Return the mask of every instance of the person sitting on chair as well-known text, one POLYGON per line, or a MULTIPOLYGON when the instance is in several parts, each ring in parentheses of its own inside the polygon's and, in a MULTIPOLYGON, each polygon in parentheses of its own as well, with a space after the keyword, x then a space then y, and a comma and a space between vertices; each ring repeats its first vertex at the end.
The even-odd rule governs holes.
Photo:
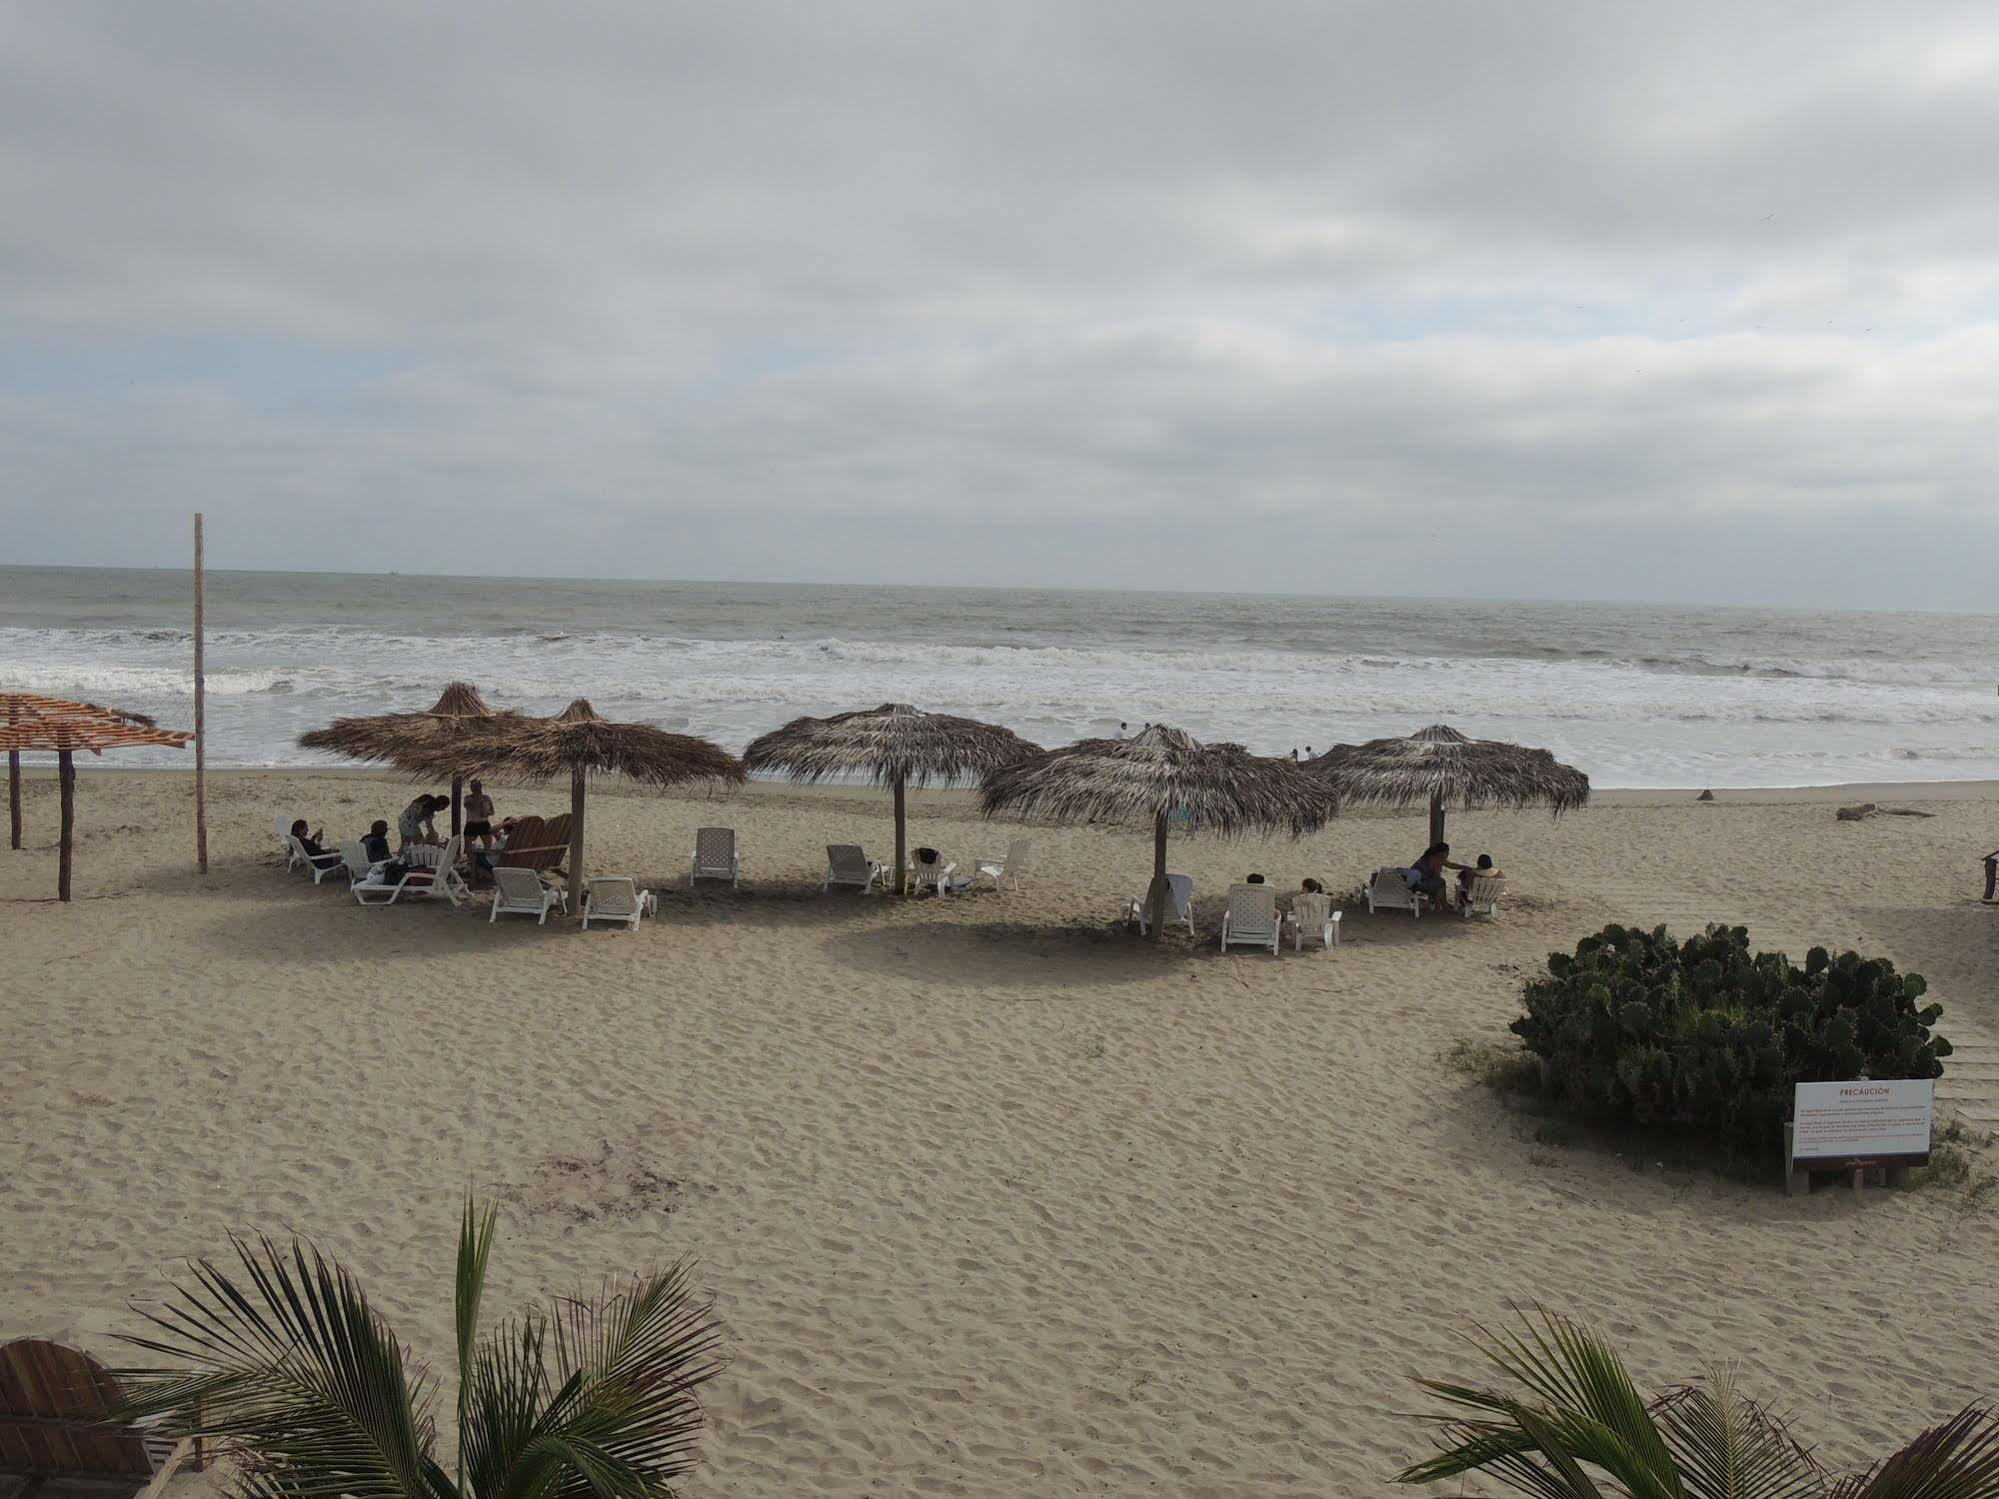
POLYGON ((1405 883, 1411 890, 1423 895, 1439 908, 1448 909, 1451 903, 1444 875, 1445 870, 1463 870, 1467 867, 1449 861, 1449 844, 1440 842, 1430 846, 1415 863, 1401 871, 1405 883))
POLYGON ((376 820, 362 840, 365 855, 372 865, 386 862, 392 857, 388 836, 388 823, 384 820, 376 820))
POLYGON ((323 830, 310 831, 307 819, 299 818, 291 824, 290 833, 311 860, 320 860, 334 855, 335 851, 326 849, 322 844, 323 830))
POLYGON ((1503 878, 1503 872, 1497 867, 1489 854, 1479 854, 1474 867, 1459 866, 1458 883, 1460 902, 1467 897, 1474 880, 1481 878, 1503 878))

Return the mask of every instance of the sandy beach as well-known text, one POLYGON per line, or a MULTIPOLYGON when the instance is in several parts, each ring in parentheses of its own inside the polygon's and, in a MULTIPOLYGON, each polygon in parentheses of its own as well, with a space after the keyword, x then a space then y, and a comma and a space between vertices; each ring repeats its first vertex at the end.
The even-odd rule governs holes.
MULTIPOLYGON (((1345 815, 1308 841, 1175 841, 1170 864, 1194 876, 1202 944, 1147 948, 1112 922, 1148 871, 1148 841, 1134 832, 986 825, 961 793, 914 794, 911 837, 964 863, 1028 836, 1034 860, 1025 890, 908 902, 818 891, 828 841, 891 850, 887 797, 847 788, 660 797, 606 784, 591 793, 589 867, 659 889, 661 914, 633 935, 429 907, 372 909, 282 869, 268 822, 295 813, 346 837, 409 799, 404 781, 343 773, 225 772, 210 777, 211 875, 194 873, 189 775, 85 772, 73 905, 57 906, 53 778, 29 781, 27 849, 0 856, 0 1223, 5 1225, 0 1338, 39 1333, 117 1357, 112 1335, 183 1257, 224 1253, 229 1229, 300 1230, 352 1267, 426 1362, 448 1368, 451 1250, 465 1192, 503 1204, 490 1307, 590 1286, 634 1267, 693 1255, 729 1327, 732 1365, 714 1385, 701 1495, 1370 1494, 1427 1446, 1409 1376, 1470 1372, 1460 1333, 1532 1299, 1599 1321, 1647 1381, 1672 1381, 1724 1357, 1834 1463, 1861 1462, 1993 1387, 1999 1247, 1992 1207, 1956 1190, 1782 1192, 1601 1150, 1509 1108, 1448 1060, 1454 1045, 1503 1038, 1524 973, 1609 920, 1746 923, 1759 947, 1855 946, 1927 975, 1962 1060, 1943 1093, 1973 1119, 1999 1121, 1999 912, 1977 902, 1978 856, 1999 845, 1999 785, 1601 794, 1580 814, 1472 813, 1451 821, 1457 853, 1493 852, 1510 874, 1510 898, 1496 921, 1371 916, 1349 901, 1337 952, 1218 955, 1212 938, 1227 883, 1254 868, 1288 891, 1309 874, 1342 891, 1421 848, 1423 815, 1345 815), (686 889, 694 829, 715 822, 740 830, 745 887, 686 889), (1834 807, 1866 799, 1934 814, 1841 823, 1834 807)), ((567 792, 498 789, 502 812, 560 811, 567 792)))

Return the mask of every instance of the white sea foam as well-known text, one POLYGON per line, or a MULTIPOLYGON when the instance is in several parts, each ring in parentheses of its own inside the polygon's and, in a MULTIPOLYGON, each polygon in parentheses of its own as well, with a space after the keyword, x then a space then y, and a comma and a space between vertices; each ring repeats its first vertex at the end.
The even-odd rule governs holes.
MULTIPOLYGON (((1045 744, 1157 719, 1274 754, 1449 721, 1472 732, 1548 746, 1605 785, 1794 784, 1845 780, 1999 776, 1999 700, 1989 679, 1999 623, 1983 616, 1945 629, 1923 616, 1760 614, 1513 605, 835 590, 712 585, 520 584, 516 604, 495 610, 491 584, 388 591, 368 608, 351 607, 366 580, 307 579, 215 609, 208 642, 209 760, 219 766, 300 763, 296 735, 337 715, 423 707, 449 678, 474 680, 493 703, 548 712, 581 694, 605 711, 701 733, 731 748, 793 716, 895 700, 1002 722, 1045 744)), ((108 701, 185 723, 192 682, 183 600, 165 589, 152 607, 125 584, 115 612, 72 590, 37 608, 0 603, 0 683, 25 690, 108 701)))

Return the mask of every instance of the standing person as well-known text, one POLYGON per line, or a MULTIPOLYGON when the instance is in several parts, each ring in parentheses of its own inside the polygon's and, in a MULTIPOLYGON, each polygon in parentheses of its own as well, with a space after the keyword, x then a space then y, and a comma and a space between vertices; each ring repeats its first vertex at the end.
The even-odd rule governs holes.
POLYGON ((1112 737, 1116 741, 1122 741, 1126 739, 1128 730, 1128 724, 1124 721, 1120 721, 1117 728, 1112 737))
POLYGON ((493 821, 495 806, 493 799, 485 794, 480 780, 474 779, 469 782, 469 792, 464 801, 465 822, 463 832, 467 841, 477 841, 483 846, 490 846, 494 838, 493 821))
POLYGON ((402 851, 417 843, 436 845, 439 841, 434 822, 436 812, 449 805, 449 798, 422 793, 403 809, 398 820, 398 829, 402 851))

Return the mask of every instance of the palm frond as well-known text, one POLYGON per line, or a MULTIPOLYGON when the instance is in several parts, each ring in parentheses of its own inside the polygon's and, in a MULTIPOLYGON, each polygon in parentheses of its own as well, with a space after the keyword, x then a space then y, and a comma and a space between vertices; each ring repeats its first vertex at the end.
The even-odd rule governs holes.
POLYGON ((168 1433, 215 1438, 246 1453, 270 1493, 300 1499, 345 1495, 358 1499, 443 1499, 455 1489, 430 1456, 433 1434, 427 1380, 406 1365, 404 1350, 351 1277, 301 1241, 282 1248, 268 1239, 231 1238, 246 1279, 244 1287, 206 1259, 191 1263, 192 1284, 176 1285, 173 1299, 157 1310, 140 1312, 158 1333, 124 1340, 177 1366, 119 1371, 130 1396, 122 1414, 127 1419, 159 1417, 168 1433))
POLYGON ((1849 1477, 1830 1493, 1829 1499, 1999 1499, 1999 1412, 1990 1407, 1968 1406, 1946 1421, 1926 1431, 1870 1471, 1849 1477))
POLYGON ((1653 1404, 1653 1417, 1672 1455, 1689 1499, 1803 1499, 1824 1494, 1828 1476, 1809 1452, 1793 1438, 1783 1424, 1737 1392, 1732 1368, 1717 1366, 1710 1368, 1705 1382, 1671 1391, 1653 1404))
POLYGON ((496 1211, 490 1204, 482 1216, 476 1214, 473 1200, 468 1195, 463 1214, 454 1287, 454 1314, 459 1378, 458 1423, 460 1435, 459 1476, 461 1485, 465 1468, 465 1436, 476 1355, 479 1312, 496 1222, 496 1211))

